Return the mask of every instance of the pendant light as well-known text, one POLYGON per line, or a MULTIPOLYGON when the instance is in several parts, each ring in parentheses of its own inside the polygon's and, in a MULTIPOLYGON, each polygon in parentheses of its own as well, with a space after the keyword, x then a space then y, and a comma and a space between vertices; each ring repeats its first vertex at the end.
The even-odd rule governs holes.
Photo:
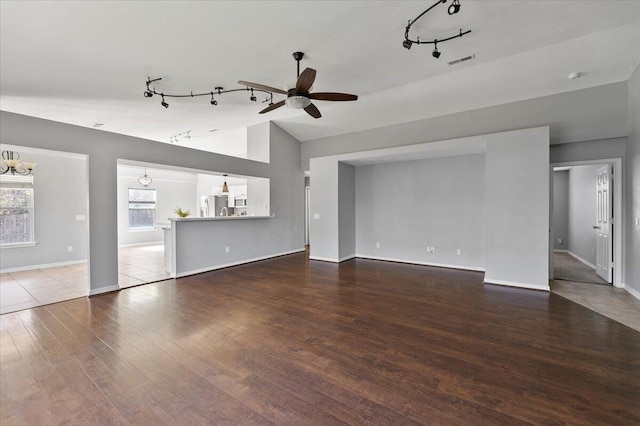
POLYGON ((144 176, 138 178, 138 182, 142 185, 146 187, 150 185, 152 182, 152 178, 150 178, 147 174, 147 169, 145 168, 144 176))
POLYGON ((224 183, 222 189, 222 193, 224 194, 228 194, 229 192, 226 180, 227 174, 223 174, 223 175, 225 178, 224 183))

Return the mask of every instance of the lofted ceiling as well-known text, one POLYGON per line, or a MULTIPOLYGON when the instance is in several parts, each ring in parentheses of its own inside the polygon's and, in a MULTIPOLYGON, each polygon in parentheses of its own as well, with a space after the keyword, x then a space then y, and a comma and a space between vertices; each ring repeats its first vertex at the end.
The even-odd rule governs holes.
POLYGON ((461 13, 447 16, 446 5, 435 8, 413 26, 411 35, 426 40, 451 35, 461 28, 473 30, 468 36, 438 45, 442 55, 438 60, 431 57, 432 45, 415 46, 410 50, 401 47, 406 24, 434 2, 430 1, 111 1, 94 2, 38 1, 1 1, 0 6, 0 109, 86 127, 102 122, 101 130, 169 143, 172 136, 189 131, 199 149, 215 148, 220 138, 238 128, 270 120, 303 141, 628 80, 640 60, 640 1, 495 1, 461 0, 461 13), (146 77, 163 79, 153 87, 168 93, 211 92, 214 87, 239 88, 238 80, 253 81, 285 89, 295 82, 296 72, 293 51, 306 52, 301 66, 317 69, 314 91, 338 91, 360 95, 358 102, 335 103, 316 101, 324 117, 316 120, 299 110, 284 107, 262 116, 257 113, 266 106, 260 93, 257 102, 249 102, 249 92, 220 95, 218 107, 209 105, 209 98, 168 99, 169 109, 162 108, 159 97, 143 98, 146 77), (450 67, 447 62, 473 54, 476 59, 450 67), (578 70, 583 77, 569 81, 567 74, 578 70))

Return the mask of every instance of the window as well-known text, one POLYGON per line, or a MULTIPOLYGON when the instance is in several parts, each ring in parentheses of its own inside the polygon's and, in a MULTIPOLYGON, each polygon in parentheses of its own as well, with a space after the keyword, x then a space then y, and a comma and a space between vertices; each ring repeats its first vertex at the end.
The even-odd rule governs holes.
POLYGON ((156 229, 156 189, 135 189, 129 188, 129 230, 152 230, 156 229))
POLYGON ((17 187, 10 186, 6 187, 0 187, 0 245, 9 245, 31 243, 35 243, 34 230, 34 191, 32 187, 17 187))

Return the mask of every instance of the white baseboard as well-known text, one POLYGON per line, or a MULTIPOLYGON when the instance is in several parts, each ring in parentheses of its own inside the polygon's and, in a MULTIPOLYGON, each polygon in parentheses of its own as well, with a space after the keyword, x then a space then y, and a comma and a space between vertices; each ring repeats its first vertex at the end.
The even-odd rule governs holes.
POLYGON ((164 240, 159 240, 161 241, 149 242, 136 243, 124 244, 119 244, 118 246, 119 248, 132 247, 138 246, 155 245, 164 245, 164 240))
POLYGON ((239 261, 208 267, 202 268, 195 270, 186 271, 175 274, 175 278, 179 278, 220 269, 226 268, 259 261, 268 259, 287 255, 306 251, 305 248, 284 252, 253 258, 240 260, 239 261))
POLYGON ((552 251, 556 252, 561 253, 569 253, 569 250, 563 249, 555 249, 552 251))
POLYGON ((20 267, 0 269, 0 273, 9 273, 14 272, 34 270, 39 269, 56 267, 72 265, 79 264, 87 262, 87 259, 70 261, 50 263, 47 264, 31 265, 20 267))
POLYGON ((568 254, 575 258, 584 264, 595 270, 596 268, 596 266, 572 252, 568 250, 568 254))
POLYGON ((636 290, 635 289, 623 284, 623 286, 622 287, 629 293, 635 297, 635 298, 640 299, 640 291, 636 290))
POLYGON ((339 259, 335 258, 329 258, 313 256, 309 256, 309 259, 312 260, 330 262, 335 263, 339 263, 340 261, 339 259))
POLYGON ((487 284, 492 284, 505 286, 522 288, 534 290, 538 290, 550 292, 550 288, 548 284, 546 285, 538 285, 516 282, 502 280, 488 279, 485 278, 484 283, 487 284))
POLYGON ((367 255, 356 254, 355 257, 359 258, 385 261, 403 263, 446 268, 484 272, 485 268, 480 267, 448 264, 410 260, 367 255))
POLYGON ((338 260, 338 262, 341 262, 349 260, 356 258, 356 256, 357 255, 354 254, 350 255, 343 257, 338 260))
POLYGON ((120 287, 117 285, 113 285, 111 286, 103 287, 89 290, 89 296, 93 296, 106 293, 120 290, 120 287))

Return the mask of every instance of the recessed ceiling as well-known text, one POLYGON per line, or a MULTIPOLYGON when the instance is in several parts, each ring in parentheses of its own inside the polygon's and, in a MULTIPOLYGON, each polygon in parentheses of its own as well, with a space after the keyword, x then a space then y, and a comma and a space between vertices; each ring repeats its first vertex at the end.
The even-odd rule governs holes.
POLYGON ((136 1, 70 2, 0 2, 0 109, 87 127, 104 122, 100 129, 169 143, 171 136, 190 129, 201 150, 218 143, 226 131, 271 120, 302 141, 627 80, 638 63, 640 49, 640 1, 462 1, 461 13, 449 17, 445 7, 436 8, 412 27, 412 33, 426 39, 444 36, 461 28, 473 30, 470 35, 439 45, 440 59, 432 59, 430 45, 403 49, 404 26, 432 3, 423 1, 300 1, 158 2, 136 1), (266 104, 249 101, 249 92, 221 95, 215 108, 206 97, 169 100, 170 108, 161 108, 159 98, 143 98, 146 77, 163 77, 155 88, 167 92, 211 91, 216 86, 234 88, 240 79, 285 88, 295 81, 295 63, 290 53, 300 50, 307 54, 301 64, 318 70, 314 91, 335 91, 358 94, 359 101, 344 103, 316 102, 324 117, 317 121, 300 111, 285 108, 263 115, 257 114, 266 104), (446 62, 474 54, 476 59, 453 66, 446 62), (581 71, 581 79, 568 80, 568 73, 581 71))

